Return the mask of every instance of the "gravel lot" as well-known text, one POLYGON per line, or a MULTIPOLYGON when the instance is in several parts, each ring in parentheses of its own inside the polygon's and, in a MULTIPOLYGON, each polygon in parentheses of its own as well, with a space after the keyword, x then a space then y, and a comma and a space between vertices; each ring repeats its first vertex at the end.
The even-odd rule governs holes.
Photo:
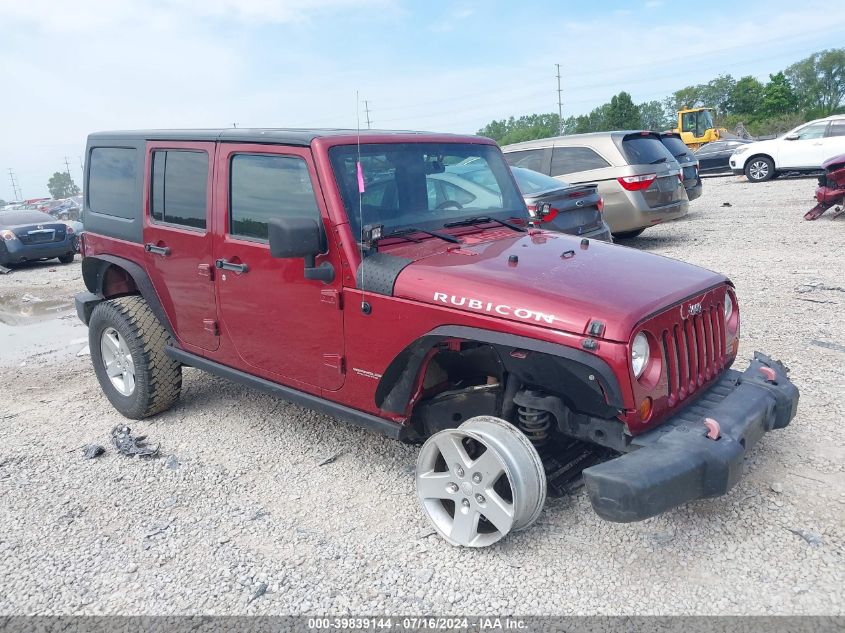
POLYGON ((0 614, 357 613, 680 614, 844 614, 845 597, 845 379, 845 264, 845 218, 804 222, 801 215, 812 206, 813 180, 780 180, 755 186, 730 177, 709 179, 687 219, 650 230, 630 245, 728 273, 737 285, 742 316, 742 363, 758 348, 784 361, 801 391, 799 414, 788 429, 768 434, 748 458, 745 479, 725 498, 697 502, 646 522, 623 525, 600 521, 583 493, 549 501, 537 525, 486 550, 455 549, 431 534, 413 494, 413 468, 417 450, 187 368, 181 399, 172 411, 130 426, 161 444, 162 458, 144 461, 120 456, 107 443, 110 428, 123 421, 102 395, 84 351, 86 330, 69 311, 71 296, 82 288, 79 265, 35 264, 0 278, 0 614), (108 446, 108 453, 95 461, 83 461, 79 447, 92 441, 108 446), (320 466, 322 459, 340 453, 335 462, 320 466))

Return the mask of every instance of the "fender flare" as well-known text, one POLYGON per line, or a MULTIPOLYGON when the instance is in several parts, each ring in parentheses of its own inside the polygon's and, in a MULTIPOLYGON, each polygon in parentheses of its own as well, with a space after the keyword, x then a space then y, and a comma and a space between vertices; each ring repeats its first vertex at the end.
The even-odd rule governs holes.
POLYGON ((623 395, 617 378, 610 366, 602 359, 590 353, 563 345, 500 332, 465 326, 440 326, 418 338, 399 353, 385 370, 375 392, 376 405, 383 411, 404 413, 412 398, 419 374, 429 359, 431 350, 448 339, 459 339, 491 345, 496 350, 507 369, 519 375, 523 361, 510 355, 513 350, 523 350, 540 354, 557 360, 561 372, 566 374, 570 381, 576 381, 583 390, 584 399, 592 403, 593 413, 613 417, 624 407, 623 395), (600 400, 602 406, 596 406, 600 400))
MULTIPOLYGON (((132 279, 141 295, 149 305, 154 314, 175 340, 176 336, 169 318, 146 271, 136 263, 124 258, 111 255, 97 255, 83 258, 82 265, 83 280, 88 290, 99 297, 101 301, 106 299, 103 290, 103 285, 106 271, 112 266, 123 269, 132 279)), ((89 308, 93 311, 94 304, 89 308)), ((86 316, 90 318, 90 313, 86 316)))

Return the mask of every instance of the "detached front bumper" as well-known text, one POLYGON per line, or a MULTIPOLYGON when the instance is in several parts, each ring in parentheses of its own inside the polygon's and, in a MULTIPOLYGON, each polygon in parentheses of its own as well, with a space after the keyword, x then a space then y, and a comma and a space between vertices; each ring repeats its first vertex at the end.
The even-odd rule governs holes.
POLYGON ((740 479, 744 456, 766 432, 787 426, 796 413, 799 396, 798 390, 787 378, 787 369, 780 363, 757 351, 749 367, 743 372, 729 370, 694 402, 655 429, 637 437, 632 443, 633 451, 615 459, 584 470, 584 480, 593 508, 603 519, 619 522, 630 522, 646 519, 693 500, 726 494, 740 479), (717 422, 720 434, 718 439, 712 439, 714 425, 706 426, 705 419, 717 422))

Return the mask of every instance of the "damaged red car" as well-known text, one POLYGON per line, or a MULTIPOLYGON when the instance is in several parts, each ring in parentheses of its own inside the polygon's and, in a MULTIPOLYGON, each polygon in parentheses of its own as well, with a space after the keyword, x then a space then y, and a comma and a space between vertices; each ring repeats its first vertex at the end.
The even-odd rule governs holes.
POLYGON ((840 208, 833 215, 834 219, 843 213, 841 208, 845 202, 845 153, 827 160, 821 165, 825 172, 818 180, 818 186, 815 193, 816 205, 804 215, 805 220, 816 220, 829 209, 837 204, 840 208))
POLYGON ((726 494, 739 480, 745 455, 767 432, 787 426, 795 414, 799 396, 783 365, 762 353, 734 370, 740 335, 740 309, 734 287, 726 276, 678 261, 596 240, 535 228, 510 169, 493 141, 479 137, 424 133, 327 130, 221 129, 97 133, 89 136, 85 165, 83 276, 88 291, 75 299, 79 317, 88 325, 92 365, 105 395, 124 416, 141 419, 169 409, 179 396, 183 366, 205 370, 403 441, 421 444, 415 477, 421 510, 444 540, 459 546, 486 546, 537 521, 548 493, 565 494, 582 480, 596 513, 607 520, 627 522, 648 518, 692 500, 726 494), (460 164, 486 170, 483 189, 460 182, 460 164))

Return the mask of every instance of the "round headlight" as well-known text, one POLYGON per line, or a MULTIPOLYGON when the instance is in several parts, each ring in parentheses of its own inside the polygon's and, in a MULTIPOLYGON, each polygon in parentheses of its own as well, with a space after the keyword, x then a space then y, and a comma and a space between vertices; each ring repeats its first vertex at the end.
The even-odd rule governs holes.
POLYGON ((631 355, 632 368, 635 376, 638 380, 643 372, 647 364, 649 357, 649 351, 650 347, 646 336, 642 331, 635 336, 632 346, 631 355))
POLYGON ((726 292, 725 296, 724 307, 724 315, 725 321, 729 320, 733 312, 734 307, 732 299, 730 293, 726 292))

